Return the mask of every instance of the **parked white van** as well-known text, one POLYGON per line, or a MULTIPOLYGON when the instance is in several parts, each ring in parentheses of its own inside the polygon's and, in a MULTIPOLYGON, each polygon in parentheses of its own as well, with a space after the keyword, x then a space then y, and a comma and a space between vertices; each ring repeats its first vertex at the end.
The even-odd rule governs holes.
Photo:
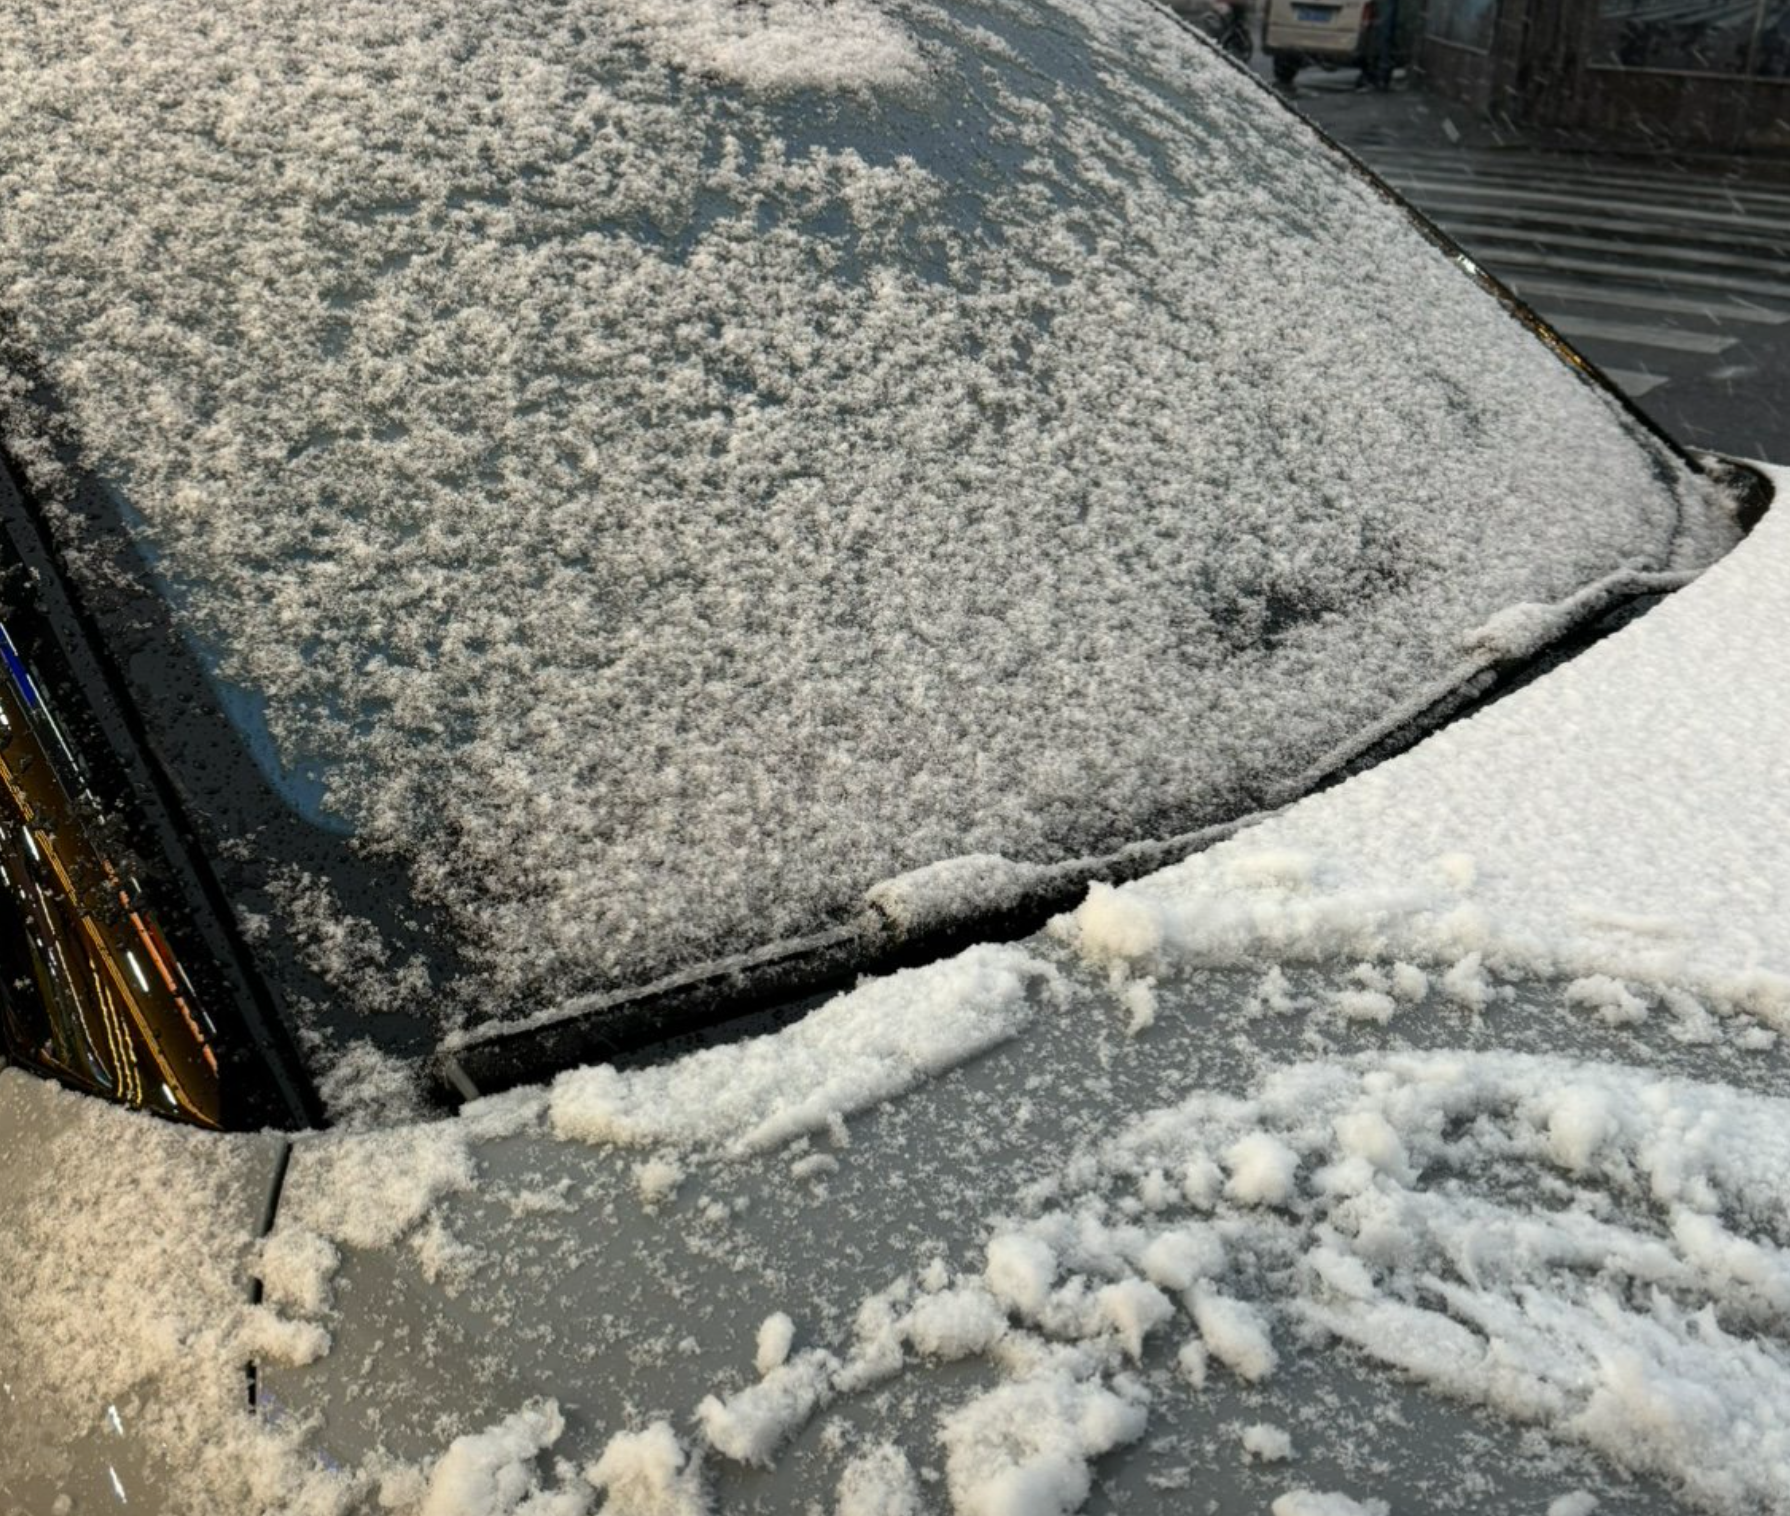
POLYGON ((1292 85, 1300 68, 1308 63, 1351 64, 1362 60, 1375 20, 1375 0, 1266 0, 1263 28, 1263 46, 1273 59, 1275 81, 1283 87, 1292 85))

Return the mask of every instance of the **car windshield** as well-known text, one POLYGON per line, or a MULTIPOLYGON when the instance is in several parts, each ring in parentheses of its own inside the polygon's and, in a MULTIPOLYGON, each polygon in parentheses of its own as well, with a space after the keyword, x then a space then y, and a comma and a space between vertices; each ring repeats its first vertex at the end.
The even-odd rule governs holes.
POLYGON ((323 1073, 370 1081, 455 1033, 619 1011, 644 989, 738 973, 796 952, 927 930, 1168 852, 1296 792, 1616 583, 1699 568, 1731 533, 1704 480, 1355 168, 1165 11, 1093 0, 766 0, 414 0, 413 4, 51 0, 0 28, 0 314, 5 315, 7 442, 109 640, 243 929, 323 1073))

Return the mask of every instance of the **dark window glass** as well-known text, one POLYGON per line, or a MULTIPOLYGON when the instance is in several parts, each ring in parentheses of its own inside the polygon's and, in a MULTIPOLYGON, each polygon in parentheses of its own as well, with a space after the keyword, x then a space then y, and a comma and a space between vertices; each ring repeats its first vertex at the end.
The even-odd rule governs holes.
POLYGON ((1594 61, 1602 64, 1641 69, 1744 74, 1751 63, 1760 8, 1758 0, 1601 0, 1594 61))

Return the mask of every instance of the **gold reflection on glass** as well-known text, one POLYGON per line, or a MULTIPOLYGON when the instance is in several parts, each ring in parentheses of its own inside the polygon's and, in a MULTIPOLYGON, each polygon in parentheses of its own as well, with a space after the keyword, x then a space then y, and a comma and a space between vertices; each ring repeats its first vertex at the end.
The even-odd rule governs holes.
POLYGON ((0 913, 0 1005, 13 1055, 119 1101, 210 1126, 221 1125, 219 1063, 211 1039, 214 1034, 177 959, 140 899, 140 889, 103 845, 104 814, 42 693, 4 627, 0 628, 0 828, 0 885, 13 909, 0 913))

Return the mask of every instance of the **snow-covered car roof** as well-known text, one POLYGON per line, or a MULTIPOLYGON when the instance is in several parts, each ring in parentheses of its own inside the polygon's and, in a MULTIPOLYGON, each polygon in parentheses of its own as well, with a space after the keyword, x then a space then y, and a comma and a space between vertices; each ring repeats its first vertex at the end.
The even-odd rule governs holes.
POLYGON ((1790 1012, 1790 774, 1778 656, 1790 636, 1790 519, 1777 512, 1699 581, 1575 661, 1423 744, 1178 867, 1088 899, 1041 935, 866 984, 779 1033, 647 1069, 586 1068, 431 1124, 300 1138, 283 1168, 271 1140, 183 1131, 0 1072, 0 1120, 32 1157, 0 1171, 1 1494, 28 1502, 55 1490, 170 1509, 539 1513, 684 1516, 716 1510, 1001 1513, 1203 1509, 1339 1516, 1368 1512, 1790 1511, 1790 1322, 1782 1256, 1790 1230, 1790 1124, 1781 1036, 1790 1012), (266 1240, 254 1199, 279 1188, 266 1240), (254 1360, 253 1417, 243 1411, 243 1360, 254 1360))
POLYGON ((15 384, 7 433, 101 614, 123 577, 149 575, 202 669, 171 699, 171 630, 120 610, 107 629, 235 909, 339 1112, 444 1038, 615 1010, 647 989, 740 975, 808 951, 849 967, 864 944, 1159 862, 1200 834, 1280 801, 1616 588, 1677 583, 1733 540, 1717 491, 1350 164, 1164 13, 1142 4, 729 3, 232 5, 54 0, 0 30, 0 306, 56 413, 51 426, 15 384))

